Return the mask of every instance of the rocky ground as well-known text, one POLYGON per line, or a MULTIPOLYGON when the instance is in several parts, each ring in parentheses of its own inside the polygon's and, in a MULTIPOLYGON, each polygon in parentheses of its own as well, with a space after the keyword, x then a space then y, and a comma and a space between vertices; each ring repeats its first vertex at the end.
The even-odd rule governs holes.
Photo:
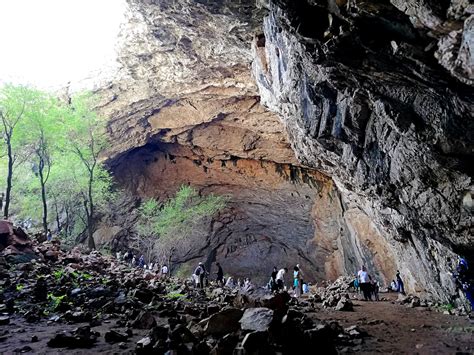
POLYGON ((462 317, 435 312, 435 305, 413 297, 397 299, 393 294, 383 295, 381 302, 360 302, 350 290, 347 279, 341 278, 334 283, 313 290, 297 302, 286 292, 272 295, 254 287, 238 290, 223 289, 212 285, 203 291, 193 288, 188 281, 173 278, 161 279, 154 274, 126 265, 96 251, 85 255, 76 248, 68 252, 62 251, 57 243, 36 243, 24 238, 21 245, 14 237, 15 247, 11 245, 4 249, 0 258, 0 353, 14 353, 21 352, 47 353, 65 350, 74 353, 151 353, 199 354, 292 353, 305 349, 314 349, 326 353, 362 352, 431 353, 472 353, 474 349, 472 342, 473 327, 462 317))

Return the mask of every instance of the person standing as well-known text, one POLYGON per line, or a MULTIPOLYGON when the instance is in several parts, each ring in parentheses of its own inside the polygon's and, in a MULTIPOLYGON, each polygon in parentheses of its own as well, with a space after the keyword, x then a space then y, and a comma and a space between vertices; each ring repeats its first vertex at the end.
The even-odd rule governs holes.
POLYGON ((204 287, 204 282, 205 272, 206 272, 203 264, 202 263, 200 261, 197 267, 194 272, 194 276, 195 274, 196 276, 197 283, 199 288, 203 289, 204 287))
POLYGON ((362 292, 363 292, 364 300, 367 301, 371 300, 371 288, 370 277, 367 271, 365 266, 362 266, 361 270, 359 270, 358 275, 359 282, 359 286, 362 292))
POLYGON ((466 259, 464 258, 460 258, 456 270, 455 277, 458 284, 463 291, 467 299, 470 303, 471 307, 471 311, 469 314, 469 320, 474 323, 474 269, 470 268, 466 259))
POLYGON ((304 275, 303 271, 300 265, 300 264, 295 265, 297 266, 299 270, 298 274, 299 278, 299 284, 300 292, 302 295, 303 291, 304 275))
POLYGON ((165 264, 164 263, 161 269, 161 275, 164 279, 165 278, 168 276, 169 269, 167 265, 165 264))
POLYGON ((223 286, 224 282, 224 275, 223 270, 219 262, 216 262, 216 265, 218 269, 216 273, 216 280, 218 284, 218 285, 223 286))
POLYGON ((145 264, 145 262, 144 255, 141 255, 139 259, 139 264, 137 265, 141 268, 144 268, 145 264))
POLYGON ((276 279, 277 288, 278 290, 282 290, 284 287, 284 276, 288 271, 287 267, 282 269, 280 269, 277 274, 276 279))
POLYGON ((379 295, 380 283, 375 279, 373 279, 371 283, 372 290, 373 296, 374 294, 374 299, 375 301, 379 301, 379 295))
POLYGON ((301 295, 300 275, 300 271, 298 265, 294 267, 293 276, 293 285, 294 293, 295 297, 300 297, 301 295))
POLYGON ((401 278, 399 270, 398 269, 396 274, 397 286, 397 292, 401 293, 401 294, 405 295, 404 284, 401 278))
POLYGON ((274 266, 272 271, 271 276, 269 283, 269 288, 272 292, 276 290, 277 289, 276 278, 278 271, 276 267, 277 266, 274 266))
POLYGON ((48 229, 47 232, 47 241, 52 241, 52 233, 50 229, 48 229))

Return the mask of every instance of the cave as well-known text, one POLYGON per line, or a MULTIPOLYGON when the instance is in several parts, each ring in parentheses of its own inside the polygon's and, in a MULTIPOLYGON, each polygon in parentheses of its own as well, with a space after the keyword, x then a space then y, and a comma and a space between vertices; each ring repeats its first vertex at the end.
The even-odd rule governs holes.
MULTIPOLYGON (((39 338, 40 347, 69 347, 67 340, 81 342, 76 348, 91 348, 100 336, 91 327, 108 330, 99 349, 131 349, 131 339, 136 353, 175 351, 180 354, 223 353, 297 353, 292 344, 327 347, 331 352, 392 352, 461 353, 472 351, 471 328, 459 326, 461 320, 442 317, 467 314, 466 282, 460 286, 458 269, 462 262, 474 266, 474 158, 474 6, 467 0, 124 0, 113 65, 79 83, 70 82, 54 95, 72 113, 72 97, 86 85, 91 91, 97 120, 103 119, 107 143, 94 159, 94 166, 105 167, 113 182, 107 193, 121 196, 92 215, 92 186, 85 204, 84 228, 73 242, 77 244, 66 253, 52 239, 45 212, 43 226, 49 240, 29 240, 23 230, 9 221, 7 211, 0 240, 0 325, 14 328, 19 309, 32 324, 64 307, 46 324, 58 334, 48 342, 39 338), (164 207, 183 185, 195 188, 199 197, 222 196, 226 205, 193 227, 194 243, 182 254, 166 255, 166 272, 155 270, 158 258, 147 254, 148 270, 139 243, 138 213, 151 198, 164 207), (373 279, 370 288, 383 290, 384 296, 378 303, 366 303, 356 286, 366 268, 373 279), (213 279, 207 291, 199 274, 203 264, 213 277, 218 262, 225 269, 226 279, 252 279, 235 287, 213 279), (269 280, 275 267, 275 277, 288 268, 286 286, 269 280), (61 324, 89 324, 59 335, 61 324), (301 272, 309 292, 298 294, 301 272), (354 321, 369 328, 380 340, 354 325, 354 321), (259 322, 246 321, 246 314, 256 312, 259 322), (110 330, 112 318, 123 332, 110 330), (87 252, 76 246, 90 240, 87 252), (31 303, 32 294, 44 310, 31 303), (266 327, 259 328, 264 319, 271 318, 266 327), (126 250, 130 263, 122 257, 126 250)), ((47 210, 45 183, 42 184, 43 211, 47 210)), ((58 235, 62 217, 55 206, 58 235)), ((0 331, 0 344, 10 335, 0 331)))
POLYGON ((369 265, 383 282, 390 282, 398 269, 403 273, 409 291, 448 300, 453 295, 455 285, 449 275, 459 255, 473 257, 472 209, 462 201, 473 193, 471 161, 473 144, 472 95, 472 68, 468 56, 473 21, 467 16, 467 6, 454 1, 441 6, 432 2, 399 2, 305 1, 296 5, 289 1, 197 2, 190 7, 179 1, 146 2, 129 0, 129 22, 124 27, 119 59, 121 79, 97 90, 101 96, 100 111, 109 118, 108 130, 113 142, 106 156, 108 166, 121 185, 133 196, 167 198, 182 184, 195 185, 202 194, 221 193, 231 197, 228 209, 202 230, 202 243, 186 262, 206 261, 209 265, 218 259, 233 273, 240 276, 250 273, 262 283, 274 265, 306 264, 311 281, 335 279, 339 275, 356 273, 361 264, 369 265), (264 268, 257 263, 262 258, 269 262, 264 268))

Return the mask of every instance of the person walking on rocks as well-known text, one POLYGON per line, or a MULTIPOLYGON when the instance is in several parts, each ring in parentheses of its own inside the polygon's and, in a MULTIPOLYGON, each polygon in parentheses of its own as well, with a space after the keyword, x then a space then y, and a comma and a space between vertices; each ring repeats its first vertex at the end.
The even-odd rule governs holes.
POLYGON ((397 292, 401 293, 401 294, 405 295, 404 284, 401 278, 399 270, 398 269, 396 274, 397 286, 397 292))
POLYGON ((194 272, 194 274, 196 277, 197 283, 199 288, 204 288, 204 280, 206 271, 202 262, 199 262, 198 266, 197 267, 194 272))
POLYGON ((361 270, 359 270, 358 275, 359 282, 359 286, 362 292, 363 292, 364 300, 367 301, 371 300, 371 288, 370 277, 367 271, 365 266, 362 266, 361 270))
POLYGON ((284 286, 284 276, 288 271, 288 269, 287 268, 283 268, 278 271, 276 278, 277 289, 279 290, 283 290, 284 286))
POLYGON ((224 282, 224 275, 223 270, 219 262, 216 262, 216 265, 218 269, 216 273, 216 280, 219 286, 223 286, 224 282))

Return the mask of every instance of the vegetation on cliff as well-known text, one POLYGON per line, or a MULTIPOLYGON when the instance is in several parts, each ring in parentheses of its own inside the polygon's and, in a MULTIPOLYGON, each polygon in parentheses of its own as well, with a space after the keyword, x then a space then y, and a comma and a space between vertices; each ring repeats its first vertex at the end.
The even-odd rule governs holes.
POLYGON ((153 199, 146 200, 139 209, 139 220, 137 224, 137 230, 141 238, 139 240, 141 250, 145 250, 147 260, 157 257, 161 264, 166 263, 170 264, 171 259, 176 256, 183 258, 188 254, 192 254, 196 241, 197 236, 193 232, 197 225, 202 223, 205 218, 210 218, 224 208, 227 200, 227 197, 215 195, 200 196, 197 190, 189 186, 182 185, 175 196, 161 206, 157 200, 153 199))

